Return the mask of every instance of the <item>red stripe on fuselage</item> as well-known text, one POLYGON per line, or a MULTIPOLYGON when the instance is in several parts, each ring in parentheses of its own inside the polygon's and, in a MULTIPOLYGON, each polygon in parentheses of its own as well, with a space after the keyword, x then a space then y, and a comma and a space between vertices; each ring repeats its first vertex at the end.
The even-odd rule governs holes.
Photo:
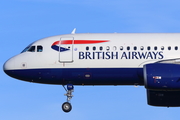
POLYGON ((53 45, 64 44, 94 44, 98 43, 109 42, 109 40, 63 40, 61 41, 57 41, 52 44, 53 45), (75 43, 73 43, 73 42, 74 42, 75 43))

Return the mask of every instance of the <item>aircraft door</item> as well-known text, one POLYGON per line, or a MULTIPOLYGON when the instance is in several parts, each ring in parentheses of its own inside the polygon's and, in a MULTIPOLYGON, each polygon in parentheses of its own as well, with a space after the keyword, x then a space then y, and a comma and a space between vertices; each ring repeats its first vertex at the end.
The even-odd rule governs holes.
POLYGON ((73 62, 73 50, 74 38, 72 37, 62 37, 61 39, 60 37, 59 48, 59 62, 65 63, 69 63, 73 62))

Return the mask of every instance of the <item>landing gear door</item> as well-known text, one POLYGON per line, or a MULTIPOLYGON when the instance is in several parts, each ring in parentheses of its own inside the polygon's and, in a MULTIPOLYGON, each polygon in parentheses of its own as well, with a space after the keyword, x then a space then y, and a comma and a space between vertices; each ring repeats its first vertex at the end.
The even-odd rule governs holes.
POLYGON ((60 37, 59 48, 59 62, 65 63, 69 63, 73 62, 73 50, 74 38, 72 37, 62 37, 61 39, 60 37))

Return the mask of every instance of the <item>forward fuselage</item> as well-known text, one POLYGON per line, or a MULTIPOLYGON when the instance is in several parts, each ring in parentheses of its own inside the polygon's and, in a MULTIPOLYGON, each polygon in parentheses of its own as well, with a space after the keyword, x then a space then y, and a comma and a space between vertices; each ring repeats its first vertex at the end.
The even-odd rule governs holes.
POLYGON ((64 84, 71 83, 75 85, 144 85, 143 69, 143 65, 150 63, 158 62, 162 62, 166 60, 173 62, 173 60, 178 60, 180 52, 179 50, 180 48, 179 44, 180 34, 178 33, 126 33, 100 34, 96 34, 70 34, 54 36, 42 39, 37 41, 33 43, 25 49, 22 53, 13 57, 7 61, 4 65, 4 69, 6 73, 12 77, 22 80, 32 82, 52 84, 64 84))

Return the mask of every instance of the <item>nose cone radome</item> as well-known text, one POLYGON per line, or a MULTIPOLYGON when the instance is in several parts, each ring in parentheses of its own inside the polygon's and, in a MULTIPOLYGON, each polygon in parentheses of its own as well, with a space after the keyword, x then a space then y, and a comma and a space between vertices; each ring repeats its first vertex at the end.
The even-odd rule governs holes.
POLYGON ((11 70, 13 70, 15 66, 15 60, 16 59, 12 58, 8 60, 4 63, 3 68, 4 72, 8 75, 11 76, 11 70))

